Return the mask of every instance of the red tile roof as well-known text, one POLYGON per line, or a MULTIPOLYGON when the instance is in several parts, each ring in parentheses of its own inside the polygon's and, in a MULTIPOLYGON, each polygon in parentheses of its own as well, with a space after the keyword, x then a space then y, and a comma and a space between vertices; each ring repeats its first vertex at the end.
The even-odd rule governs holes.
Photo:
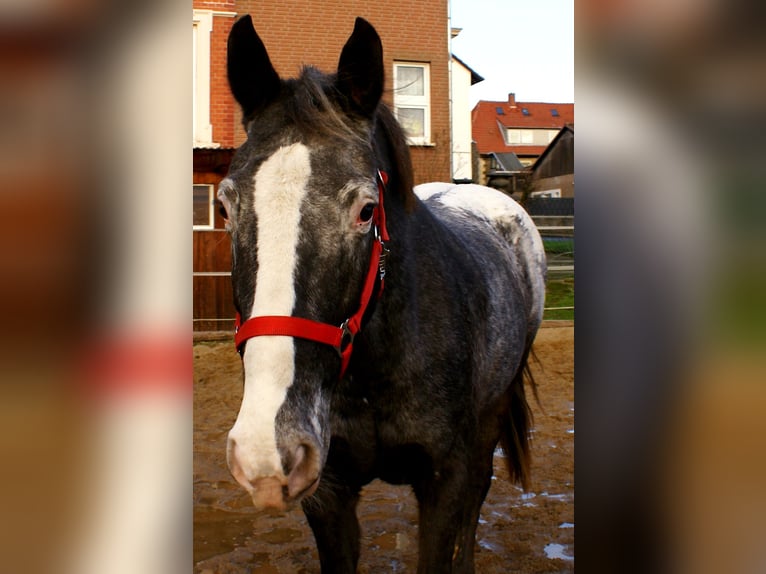
POLYGON ((514 102, 514 98, 509 97, 509 101, 479 101, 472 111, 472 136, 477 145, 480 154, 487 154, 493 152, 513 152, 520 156, 540 155, 546 147, 545 145, 506 145, 502 132, 502 127, 509 128, 536 128, 559 129, 565 125, 574 123, 574 103, 514 102), (558 116, 551 115, 554 109, 558 111, 558 116), (522 109, 528 110, 528 115, 523 114, 522 109), (502 109, 502 113, 497 112, 502 109))

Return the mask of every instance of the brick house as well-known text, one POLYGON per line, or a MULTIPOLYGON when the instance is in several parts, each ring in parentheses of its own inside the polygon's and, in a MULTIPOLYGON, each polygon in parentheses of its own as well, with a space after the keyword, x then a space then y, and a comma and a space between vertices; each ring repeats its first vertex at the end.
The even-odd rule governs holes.
POLYGON ((553 140, 564 126, 574 124, 574 103, 564 103, 516 102, 515 94, 511 93, 506 101, 479 101, 472 111, 472 132, 481 160, 479 182, 487 184, 492 176, 500 172, 507 172, 509 154, 513 154, 524 168, 531 166, 553 140))
POLYGON ((364 17, 377 29, 383 43, 386 74, 383 99, 393 108, 409 137, 416 183, 451 180, 450 69, 450 43, 448 23, 448 0, 424 0, 413 10, 411 1, 329 0, 319 3, 300 0, 193 0, 194 16, 194 279, 194 330, 232 330, 234 313, 230 282, 230 246, 222 221, 211 205, 219 183, 227 171, 233 152, 245 139, 238 107, 229 93, 226 75, 226 41, 231 26, 237 17, 249 13, 277 71, 283 77, 295 77, 303 64, 311 64, 326 72, 335 71, 342 47, 352 31, 356 15, 364 17))
MULTIPOLYGON (((263 1, 259 0, 239 0, 236 7, 239 14, 251 13, 257 31, 266 46, 275 69, 283 77, 296 76, 303 64, 311 64, 326 72, 335 71, 341 50, 352 30, 356 15, 365 18, 375 27, 382 40, 386 75, 383 100, 396 108, 399 121, 409 130, 416 183, 450 179, 449 48, 447 0, 427 0, 418 4, 415 11, 411 1, 393 0, 382 2, 375 0, 328 0, 321 2, 307 2, 300 0, 263 1)), ((235 144, 239 145, 245 137, 241 129, 237 129, 235 144)))
POLYGON ((235 0, 193 0, 193 241, 193 317, 195 330, 232 329, 234 314, 229 272, 231 264, 229 239, 222 218, 215 210, 213 204, 218 185, 227 172, 235 146, 235 103, 229 91, 225 63, 227 38, 236 16, 235 0))

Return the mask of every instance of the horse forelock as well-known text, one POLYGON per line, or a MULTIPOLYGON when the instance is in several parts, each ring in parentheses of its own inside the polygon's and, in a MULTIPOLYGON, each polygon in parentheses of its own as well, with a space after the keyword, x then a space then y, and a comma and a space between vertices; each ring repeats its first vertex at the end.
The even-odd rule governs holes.
POLYGON ((312 66, 304 66, 299 77, 285 82, 289 87, 290 96, 283 102, 287 119, 297 127, 298 132, 308 139, 313 137, 342 139, 363 143, 367 142, 368 123, 361 118, 344 113, 340 100, 340 96, 335 87, 335 75, 324 74, 312 66))
POLYGON ((326 74, 311 66, 304 66, 298 79, 286 80, 289 95, 283 103, 286 122, 293 126, 306 142, 315 138, 324 139, 345 140, 358 145, 370 146, 370 152, 375 155, 375 167, 389 172, 390 186, 394 196, 399 196, 408 212, 413 209, 417 201, 413 191, 414 178, 409 146, 403 131, 391 110, 385 102, 380 102, 371 121, 344 109, 341 95, 337 92, 335 74, 326 74))

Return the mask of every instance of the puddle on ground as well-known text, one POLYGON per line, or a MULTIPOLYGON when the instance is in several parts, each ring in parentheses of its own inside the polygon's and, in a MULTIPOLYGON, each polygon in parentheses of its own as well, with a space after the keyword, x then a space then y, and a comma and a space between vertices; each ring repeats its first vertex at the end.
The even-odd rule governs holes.
POLYGON ((566 553, 568 549, 568 547, 564 545, 555 543, 551 543, 545 546, 544 551, 546 555, 550 559, 555 559, 567 561, 573 561, 574 557, 566 553))
POLYGON ((567 502, 571 500, 571 495, 566 493, 556 494, 550 494, 546 492, 543 492, 539 495, 551 500, 554 500, 562 502, 567 502))

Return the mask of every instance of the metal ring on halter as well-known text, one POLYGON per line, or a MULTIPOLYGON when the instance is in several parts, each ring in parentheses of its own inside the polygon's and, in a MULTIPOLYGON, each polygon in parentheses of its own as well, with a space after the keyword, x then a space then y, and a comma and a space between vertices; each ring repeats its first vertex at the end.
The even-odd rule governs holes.
POLYGON ((348 327, 349 319, 346 319, 340 326, 342 333, 339 345, 336 346, 335 349, 339 356, 343 359, 343 353, 345 349, 349 346, 353 344, 354 339, 355 335, 348 327))

